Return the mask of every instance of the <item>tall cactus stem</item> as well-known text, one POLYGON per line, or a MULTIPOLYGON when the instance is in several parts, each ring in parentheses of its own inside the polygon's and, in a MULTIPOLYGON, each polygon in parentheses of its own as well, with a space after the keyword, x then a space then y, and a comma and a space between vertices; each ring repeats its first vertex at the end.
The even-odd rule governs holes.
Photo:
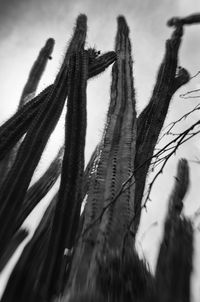
POLYGON ((84 153, 86 129, 86 86, 88 75, 88 56, 86 52, 79 52, 72 56, 70 61, 69 88, 66 122, 65 143, 67 149, 64 154, 61 178, 61 183, 58 195, 58 198, 49 246, 49 251, 46 258, 41 279, 41 296, 50 298, 54 295, 59 293, 63 285, 62 283, 64 271, 63 263, 65 262, 65 258, 64 253, 65 249, 71 249, 73 245, 78 227, 82 200, 82 179, 84 168, 84 153))
POLYGON ((179 26, 173 31, 171 39, 166 41, 166 48, 164 58, 159 70, 156 83, 149 103, 139 116, 137 120, 137 142, 136 147, 135 168, 138 169, 135 176, 136 180, 135 210, 136 215, 134 227, 136 232, 139 224, 141 213, 141 204, 147 175, 150 163, 148 160, 152 155, 167 114, 172 97, 176 90, 184 84, 188 82, 190 77, 187 71, 180 67, 177 74, 178 65, 178 53, 181 42, 183 31, 182 26, 179 26), (144 161, 147 164, 143 165, 144 161))

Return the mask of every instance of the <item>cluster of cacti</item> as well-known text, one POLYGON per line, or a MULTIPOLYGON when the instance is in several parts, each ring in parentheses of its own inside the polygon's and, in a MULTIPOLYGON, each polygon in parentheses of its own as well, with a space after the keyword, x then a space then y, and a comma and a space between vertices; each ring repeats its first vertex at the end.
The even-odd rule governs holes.
POLYGON ((32 238, 24 249, 11 275, 1 301, 42 301, 186 301, 190 300, 190 276, 192 267, 193 235, 191 223, 180 215, 183 206, 182 202, 188 186, 188 166, 185 160, 180 161, 178 169, 177 182, 169 202, 169 209, 165 224, 165 230, 154 277, 143 261, 139 259, 135 246, 135 237, 140 220, 143 194, 147 175, 156 144, 167 114, 171 98, 177 89, 189 81, 189 73, 183 68, 178 68, 178 53, 183 33, 183 23, 178 19, 169 23, 175 26, 172 36, 166 43, 166 51, 158 73, 157 80, 150 102, 140 115, 136 117, 132 63, 131 44, 129 38, 129 29, 123 16, 118 17, 118 27, 114 50, 102 55, 94 49, 85 49, 87 20, 85 15, 80 15, 77 20, 75 31, 68 48, 62 65, 54 82, 36 97, 35 92, 47 62, 50 58, 54 43, 54 39, 49 39, 35 62, 21 97, 19 108, 15 115, 0 127, 0 172, 1 176, 0 205, 0 270, 2 270, 17 247, 27 235, 27 231, 20 228, 26 218, 53 186, 57 179, 61 174, 60 188, 52 199, 41 221, 32 238), (87 96, 86 91, 88 79, 102 72, 113 62, 110 104, 103 136, 84 172, 84 156, 87 121, 87 96), (30 182, 49 138, 59 119, 66 102, 67 110, 65 122, 65 142, 48 169, 40 179, 29 188, 30 182), (86 198, 86 205, 81 216, 81 204, 86 198), (26 134, 22 142, 21 137, 26 134))

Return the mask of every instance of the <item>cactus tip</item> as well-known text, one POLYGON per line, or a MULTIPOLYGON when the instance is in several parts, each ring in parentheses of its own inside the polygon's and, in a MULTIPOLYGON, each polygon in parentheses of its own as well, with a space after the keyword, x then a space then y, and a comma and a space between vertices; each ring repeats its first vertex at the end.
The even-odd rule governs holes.
POLYGON ((187 160, 182 158, 182 159, 179 160, 178 165, 177 177, 179 180, 181 184, 181 190, 179 194, 179 196, 183 196, 181 198, 183 199, 187 191, 189 184, 189 168, 187 160))
POLYGON ((87 16, 84 14, 80 14, 77 18, 76 22, 76 26, 79 27, 79 26, 84 27, 86 27, 87 20, 87 16))
POLYGON ((48 38, 46 44, 49 45, 54 45, 55 41, 53 38, 48 38))
POLYGON ((176 17, 174 17, 170 18, 167 22, 167 26, 171 27, 175 26, 176 28, 176 26, 181 24, 181 22, 180 18, 176 17))
POLYGON ((188 167, 188 163, 186 159, 182 158, 181 158, 178 163, 178 171, 184 171, 184 175, 186 173, 188 173, 189 168, 188 167))
POLYGON ((54 46, 55 42, 56 41, 52 38, 48 38, 50 39, 47 39, 45 47, 45 51, 47 52, 49 57, 52 57, 50 56, 53 51, 54 46))
POLYGON ((127 33, 129 33, 129 29, 125 18, 123 15, 119 15, 117 19, 118 23, 118 26, 119 30, 123 31, 127 33))

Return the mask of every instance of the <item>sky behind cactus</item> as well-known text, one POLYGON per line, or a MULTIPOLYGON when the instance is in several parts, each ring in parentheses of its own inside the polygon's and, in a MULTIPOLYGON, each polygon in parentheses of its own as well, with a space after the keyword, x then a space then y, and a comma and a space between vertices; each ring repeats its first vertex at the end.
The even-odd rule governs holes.
MULTIPOLYGON (((116 16, 124 13, 130 28, 134 63, 134 74, 137 102, 137 109, 139 113, 148 101, 152 91, 158 67, 163 57, 165 40, 171 35, 171 29, 167 28, 166 21, 173 16, 183 16, 200 11, 200 0, 146 0, 102 1, 87 0, 83 1, 45 0, 1 0, 0 19, 0 35, 1 39, 0 58, 1 65, 0 74, 1 87, 0 122, 4 121, 15 111, 30 68, 45 40, 50 37, 56 38, 56 45, 53 54, 53 60, 48 62, 48 66, 40 85, 40 91, 53 81, 61 63, 66 46, 71 36, 76 17, 80 13, 85 13, 88 17, 88 46, 95 47, 102 52, 113 49, 116 30, 116 16)), ((163 176, 159 178, 152 193, 152 202, 148 206, 148 212, 144 213, 139 236, 145 254, 151 265, 154 263, 168 197, 171 190, 176 169, 177 158, 184 157, 191 159, 200 158, 199 138, 197 137, 177 152, 176 160, 171 160, 166 168, 163 176), (146 235, 141 235, 153 224, 146 235)), ((102 134, 109 101, 110 67, 105 73, 93 80, 89 81, 88 88, 88 127, 86 153, 86 162, 102 134)), ((199 62, 200 44, 200 24, 186 28, 180 53, 180 64, 187 69, 192 75, 200 70, 199 62)), ((167 123, 178 118, 199 102, 199 100, 182 100, 179 95, 191 89, 200 88, 200 77, 198 77, 189 84, 181 89, 174 98, 168 116, 167 123)), ((191 187, 186 199, 185 208, 186 214, 191 215, 200 205, 198 197, 199 193, 200 165, 190 162, 191 174, 191 187)), ((63 133, 63 123, 60 123, 37 170, 36 179, 40 175, 56 152, 63 133)), ((197 301, 200 296, 200 270, 195 276, 194 287, 195 297, 193 301, 197 301)), ((200 253, 200 235, 196 235, 197 249, 200 253)), ((198 118, 198 113, 189 121, 184 121, 186 125, 198 118)), ((35 226, 40 216, 34 213, 35 226)), ((40 209, 41 213, 47 204, 46 200, 40 209)), ((194 266, 197 266, 197 258, 194 266)))

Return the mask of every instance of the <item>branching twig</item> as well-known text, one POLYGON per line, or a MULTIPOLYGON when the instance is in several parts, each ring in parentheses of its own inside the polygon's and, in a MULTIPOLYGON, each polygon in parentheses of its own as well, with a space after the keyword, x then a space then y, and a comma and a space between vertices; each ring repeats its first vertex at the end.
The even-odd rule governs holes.
POLYGON ((189 99, 193 98, 191 99, 198 98, 200 97, 200 95, 193 96, 189 96, 192 94, 196 92, 199 92, 200 90, 200 89, 196 89, 189 91, 183 94, 180 94, 179 96, 184 99, 189 99))
POLYGON ((197 104, 194 108, 179 118, 179 119, 174 122, 169 123, 163 130, 164 131, 165 131, 163 135, 160 138, 157 143, 157 144, 162 140, 164 136, 168 135, 170 132, 175 126, 177 124, 183 120, 184 119, 185 119, 194 112, 198 110, 200 110, 200 104, 197 104), (169 128, 166 132, 166 130, 169 126, 169 128))

